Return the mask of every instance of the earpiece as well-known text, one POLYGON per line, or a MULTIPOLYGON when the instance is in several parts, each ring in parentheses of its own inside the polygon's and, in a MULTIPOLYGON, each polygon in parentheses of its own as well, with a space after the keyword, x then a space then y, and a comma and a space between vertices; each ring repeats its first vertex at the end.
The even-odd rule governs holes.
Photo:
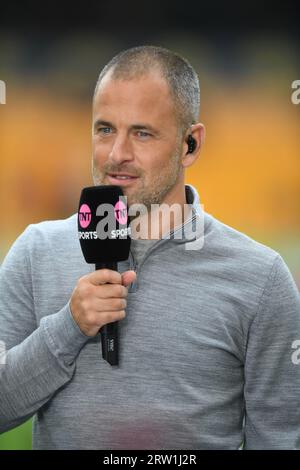
POLYGON ((186 153, 193 153, 194 149, 195 151, 196 145, 196 140, 192 137, 191 133, 188 137, 187 141, 188 145, 188 152, 186 153))

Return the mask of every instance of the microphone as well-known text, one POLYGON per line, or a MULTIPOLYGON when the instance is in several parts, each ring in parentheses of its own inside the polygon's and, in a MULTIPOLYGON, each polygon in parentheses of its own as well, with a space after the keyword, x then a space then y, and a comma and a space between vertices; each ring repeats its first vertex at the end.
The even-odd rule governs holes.
MULTIPOLYGON (((128 227, 128 216, 127 199, 123 194, 122 187, 113 185, 102 185, 83 188, 79 202, 78 219, 78 235, 85 262, 95 264, 95 270, 107 268, 117 271, 118 267, 117 263, 128 259, 131 241, 130 236, 130 227, 128 227)), ((118 341, 118 321, 104 325, 100 330, 102 347, 102 356, 110 365, 118 365, 119 342, 118 341)))

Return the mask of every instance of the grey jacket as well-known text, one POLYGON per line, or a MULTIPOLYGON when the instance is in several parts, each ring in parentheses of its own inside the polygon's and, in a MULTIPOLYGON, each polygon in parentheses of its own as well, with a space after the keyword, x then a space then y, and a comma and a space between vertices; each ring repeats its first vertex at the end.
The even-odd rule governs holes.
POLYGON ((29 225, 12 246, 0 269, 0 340, 7 350, 0 364, 0 432, 9 430, 33 416, 33 449, 238 449, 243 442, 246 449, 300 449, 300 302, 298 290, 288 268, 278 253, 219 221, 201 209, 197 192, 192 186, 186 185, 186 195, 193 208, 192 215, 183 226, 152 245, 137 265, 131 253, 128 260, 119 264, 119 271, 135 268, 138 280, 129 289, 125 319, 119 322, 120 348, 120 365, 114 368, 102 359, 100 334, 92 338, 83 334, 73 319, 69 306, 70 297, 77 281, 81 276, 94 270, 94 266, 85 264, 78 240, 76 214, 64 220, 50 221, 29 225), (202 218, 204 233, 195 230, 195 223, 202 218))

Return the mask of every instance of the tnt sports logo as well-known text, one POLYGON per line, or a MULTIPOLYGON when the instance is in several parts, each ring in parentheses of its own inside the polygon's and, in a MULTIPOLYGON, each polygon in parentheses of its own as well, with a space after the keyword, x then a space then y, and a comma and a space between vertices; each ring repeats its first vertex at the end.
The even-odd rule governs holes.
POLYGON ((115 204, 114 208, 114 212, 116 220, 122 225, 125 225, 127 222, 128 215, 127 214, 127 208, 123 201, 121 200, 120 200, 115 204))
POLYGON ((79 210, 79 223, 82 228, 86 228, 90 225, 91 221, 91 210, 87 204, 82 204, 79 210))

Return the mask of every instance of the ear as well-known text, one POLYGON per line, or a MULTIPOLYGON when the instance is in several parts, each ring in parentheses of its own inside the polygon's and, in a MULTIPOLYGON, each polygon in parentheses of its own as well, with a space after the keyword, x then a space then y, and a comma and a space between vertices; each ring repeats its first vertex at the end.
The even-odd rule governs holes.
POLYGON ((182 164, 184 168, 191 166, 197 159, 199 155, 200 151, 205 139, 205 127, 201 122, 196 124, 192 125, 190 129, 186 132, 185 140, 183 145, 182 164), (189 152, 189 145, 188 141, 190 134, 195 142, 193 151, 189 152))

